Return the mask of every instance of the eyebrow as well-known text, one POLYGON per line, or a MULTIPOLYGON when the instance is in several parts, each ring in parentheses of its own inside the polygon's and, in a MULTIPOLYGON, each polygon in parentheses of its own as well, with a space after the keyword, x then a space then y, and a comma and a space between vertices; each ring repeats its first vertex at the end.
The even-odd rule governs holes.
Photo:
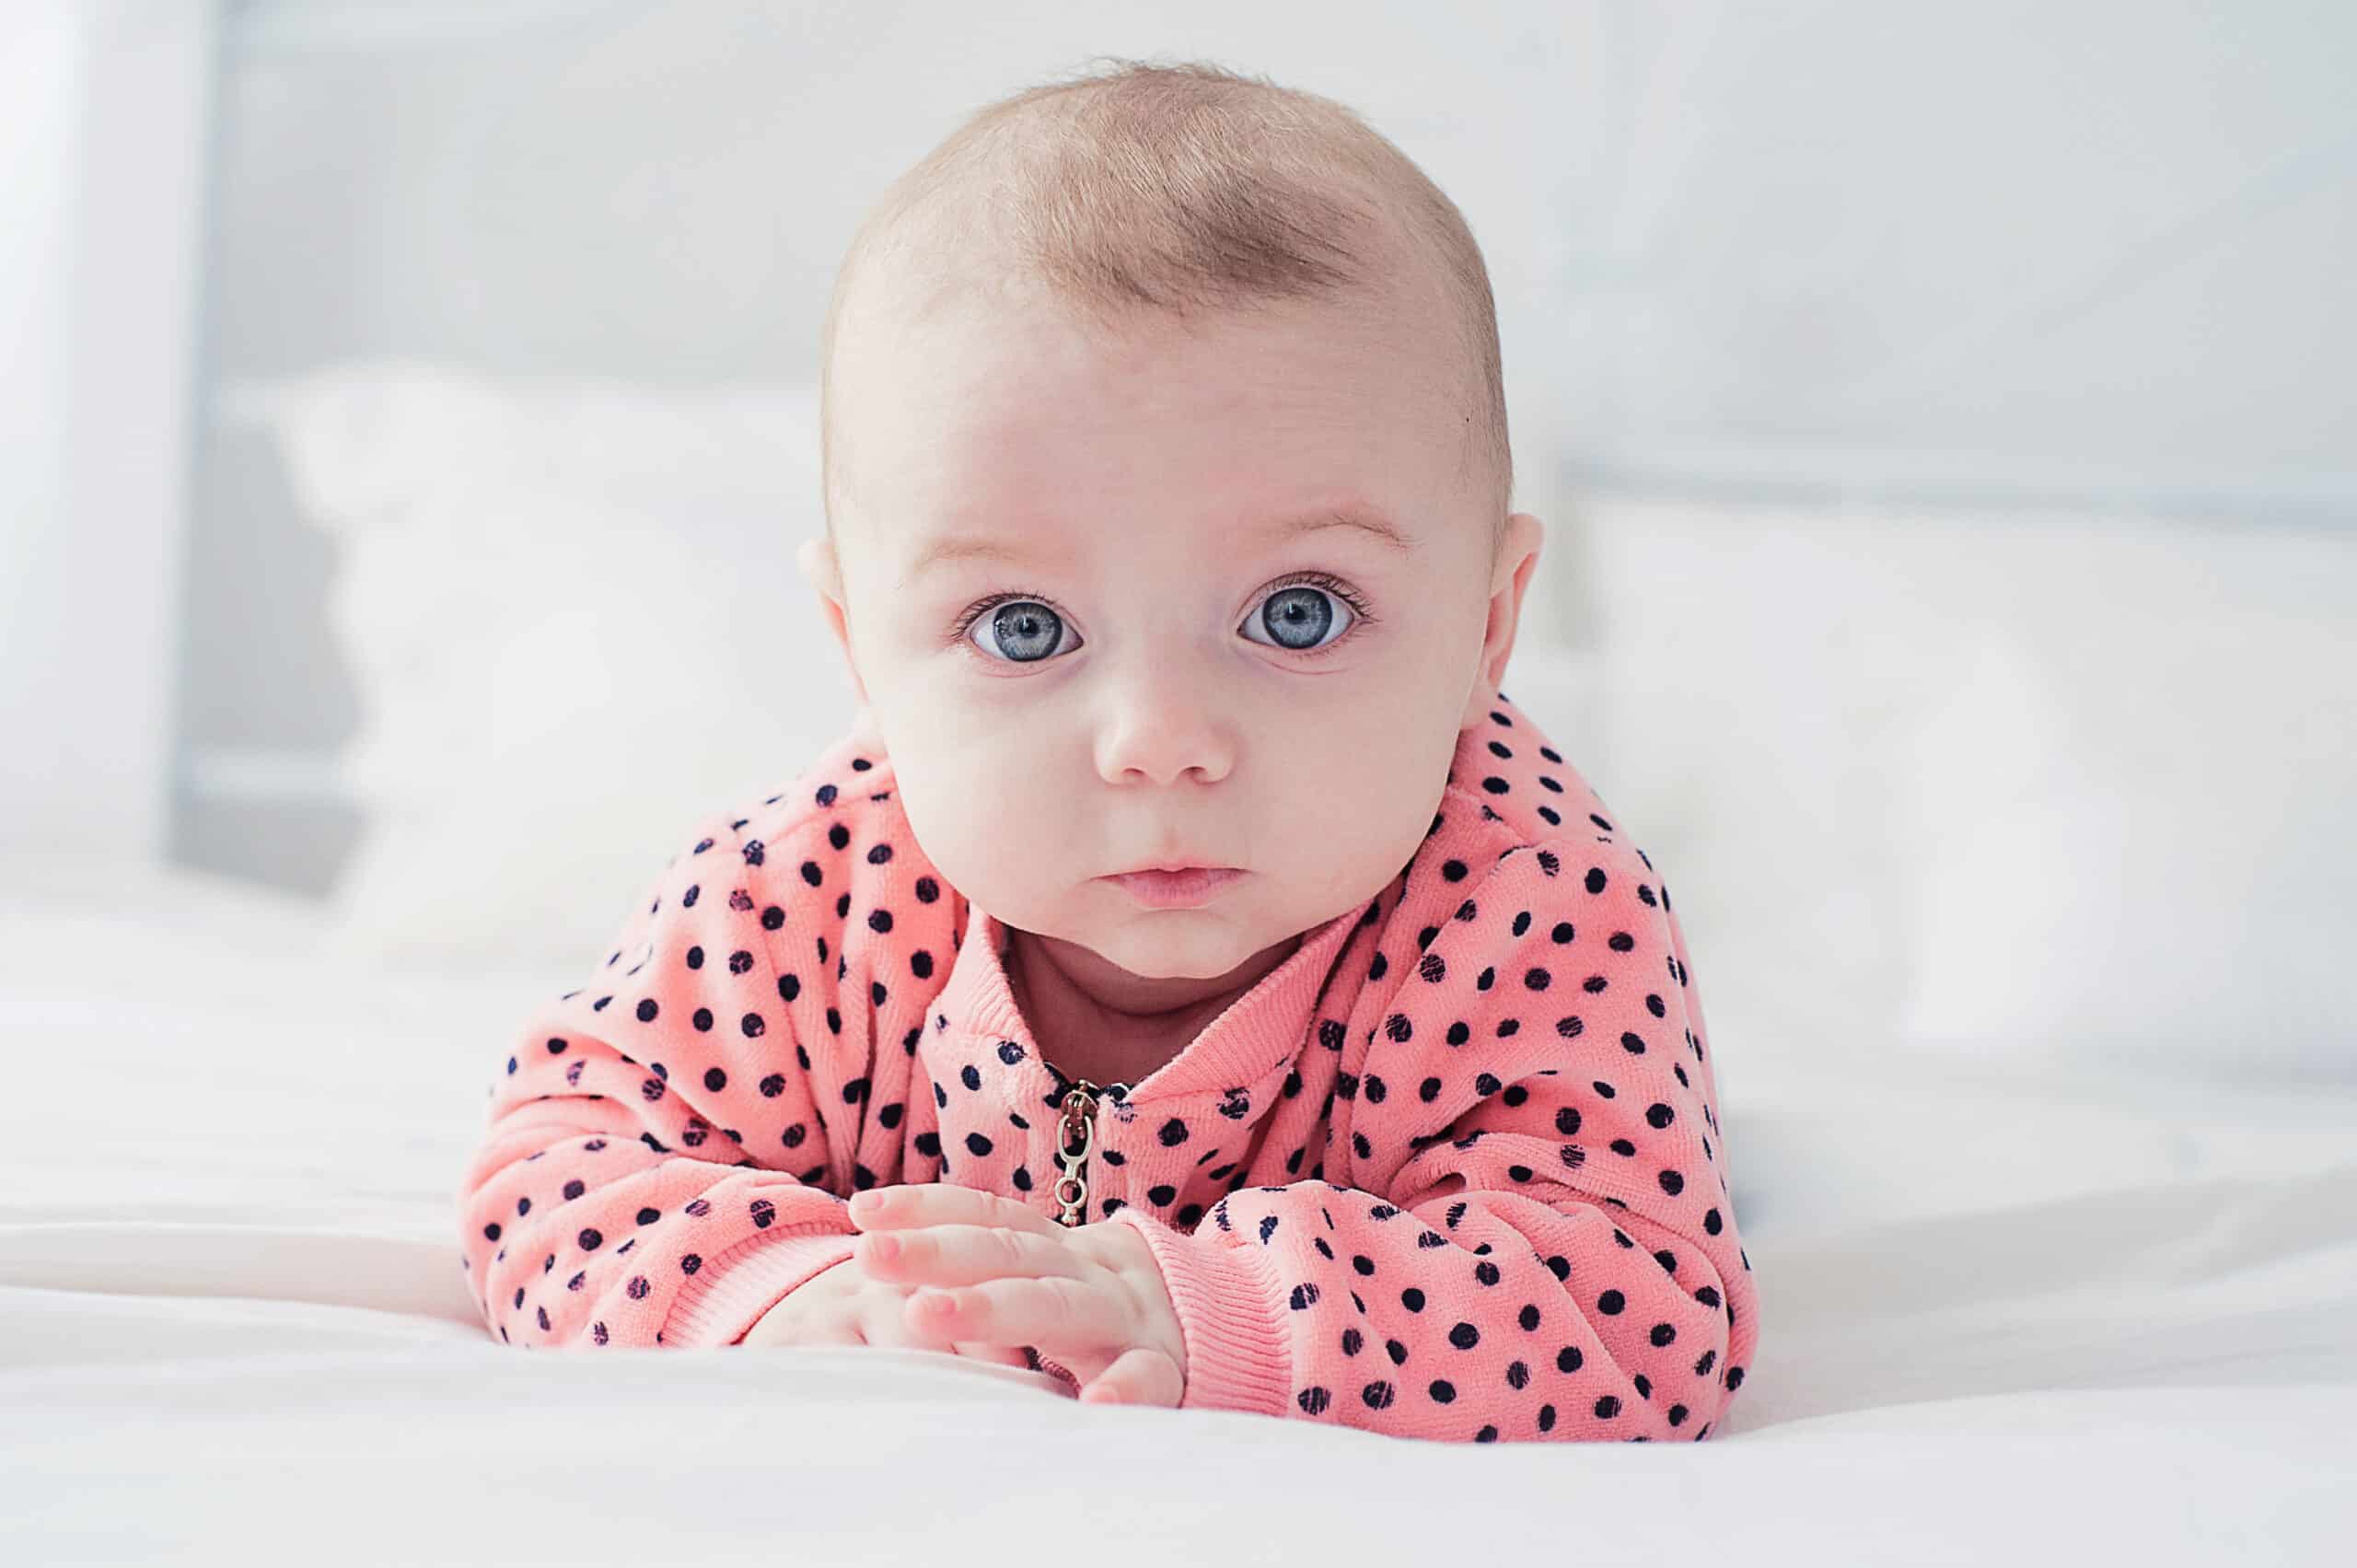
MULTIPOLYGON (((1305 535, 1338 528, 1354 529, 1400 555, 1413 553, 1413 542, 1405 532, 1380 513, 1363 506, 1329 507, 1277 520, 1260 530, 1260 538, 1268 542, 1287 541, 1305 535)), ((1033 559, 1033 552, 1011 541, 981 535, 961 534, 940 537, 919 552, 903 574, 901 584, 904 588, 932 566, 958 560, 986 559, 1020 565, 1033 559)))

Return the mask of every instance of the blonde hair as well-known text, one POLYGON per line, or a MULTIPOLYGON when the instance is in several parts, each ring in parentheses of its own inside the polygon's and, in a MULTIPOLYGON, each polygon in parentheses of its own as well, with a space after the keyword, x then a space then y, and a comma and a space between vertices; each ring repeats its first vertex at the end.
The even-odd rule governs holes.
POLYGON ((1201 62, 1152 63, 1099 56, 1115 69, 1033 87, 982 108, 890 185, 856 230, 837 274, 821 337, 821 445, 828 540, 834 541, 837 506, 851 502, 845 444, 834 427, 833 368, 839 331, 857 279, 887 257, 911 261, 925 303, 991 282, 957 273, 957 255, 1012 253, 1022 277, 1105 323, 1142 310, 1178 316, 1267 301, 1377 296, 1401 265, 1425 264, 1451 296, 1467 366, 1462 465, 1483 464, 1493 566, 1512 500, 1513 475, 1493 296, 1482 255, 1459 210, 1399 149, 1340 102, 1201 62))

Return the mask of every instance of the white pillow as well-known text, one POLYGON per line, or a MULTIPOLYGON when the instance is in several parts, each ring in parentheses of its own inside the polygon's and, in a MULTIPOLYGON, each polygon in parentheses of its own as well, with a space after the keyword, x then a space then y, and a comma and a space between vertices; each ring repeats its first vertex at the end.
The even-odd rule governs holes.
POLYGON ((1744 1059, 1848 1052, 1864 1063, 1897 1047, 2003 1059, 2061 1055, 2184 1074, 2357 1076, 2345 976, 2357 942, 2357 540, 2257 528, 2200 528, 2147 518, 1846 515, 1604 496, 1586 519, 1602 614, 1596 785, 1619 806, 1674 892, 1712 1028, 1740 1027, 1744 1059))
POLYGON ((367 813, 364 838, 331 895, 332 945, 350 954, 464 965, 590 960, 699 815, 782 786, 851 724, 856 704, 842 656, 794 562, 800 540, 821 531, 814 389, 799 387, 654 392, 620 385, 512 383, 442 366, 356 364, 243 392, 238 401, 282 435, 298 505, 341 544, 328 620, 359 684, 363 726, 340 759, 350 793, 367 813))

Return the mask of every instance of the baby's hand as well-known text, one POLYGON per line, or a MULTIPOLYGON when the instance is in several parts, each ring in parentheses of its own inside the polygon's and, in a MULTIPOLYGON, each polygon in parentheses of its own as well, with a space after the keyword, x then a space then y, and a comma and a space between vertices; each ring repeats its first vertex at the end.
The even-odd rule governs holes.
POLYGON ((1146 1239, 1125 1223, 1065 1227, 1014 1200, 962 1187, 934 1183, 897 1185, 859 1193, 851 1202, 849 1214, 863 1232, 853 1262, 865 1265, 869 1278, 911 1287, 905 1319, 929 1342, 956 1341, 1035 1348, 1074 1373, 1084 1400, 1178 1406, 1185 1388, 1186 1359, 1183 1335, 1160 1270, 1146 1239))
POLYGON ((945 1345, 936 1336, 920 1335, 907 1327, 907 1299, 922 1288, 918 1283, 875 1279, 855 1256, 827 1267, 773 1305, 737 1342, 744 1345, 886 1345, 948 1352, 966 1357, 1017 1366, 1029 1365, 1019 1348, 970 1341, 945 1345))

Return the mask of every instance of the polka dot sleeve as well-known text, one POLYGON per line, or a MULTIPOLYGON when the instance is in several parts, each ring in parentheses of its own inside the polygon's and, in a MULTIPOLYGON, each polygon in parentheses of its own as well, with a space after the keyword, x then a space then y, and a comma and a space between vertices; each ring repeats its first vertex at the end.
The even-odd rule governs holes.
POLYGON ((529 1020, 493 1084, 486 1132, 459 1190, 465 1267, 488 1327, 505 1343, 568 1347, 730 1344, 790 1289, 853 1252, 845 1174, 830 1167, 830 1139, 790 1013, 831 1004, 831 964, 821 962, 807 983, 777 964, 772 935, 791 924, 824 956, 826 907, 816 892, 769 870, 789 854, 746 837, 725 816, 704 824, 663 869, 584 987, 565 993, 529 1020), (738 1123, 761 1129, 752 1148, 738 1123))
POLYGON ((1565 838, 1509 849, 1400 969, 1356 1074, 1343 1073, 1326 1166, 1346 1178, 1237 1189, 1190 1235, 1124 1208, 1155 1249, 1187 1336, 1188 1404, 1323 1420, 1391 1434, 1447 1440, 1697 1440, 1706 1436, 1740 1385, 1755 1336, 1752 1290, 1720 1156, 1707 1042, 1676 918, 1640 851, 1565 838))

